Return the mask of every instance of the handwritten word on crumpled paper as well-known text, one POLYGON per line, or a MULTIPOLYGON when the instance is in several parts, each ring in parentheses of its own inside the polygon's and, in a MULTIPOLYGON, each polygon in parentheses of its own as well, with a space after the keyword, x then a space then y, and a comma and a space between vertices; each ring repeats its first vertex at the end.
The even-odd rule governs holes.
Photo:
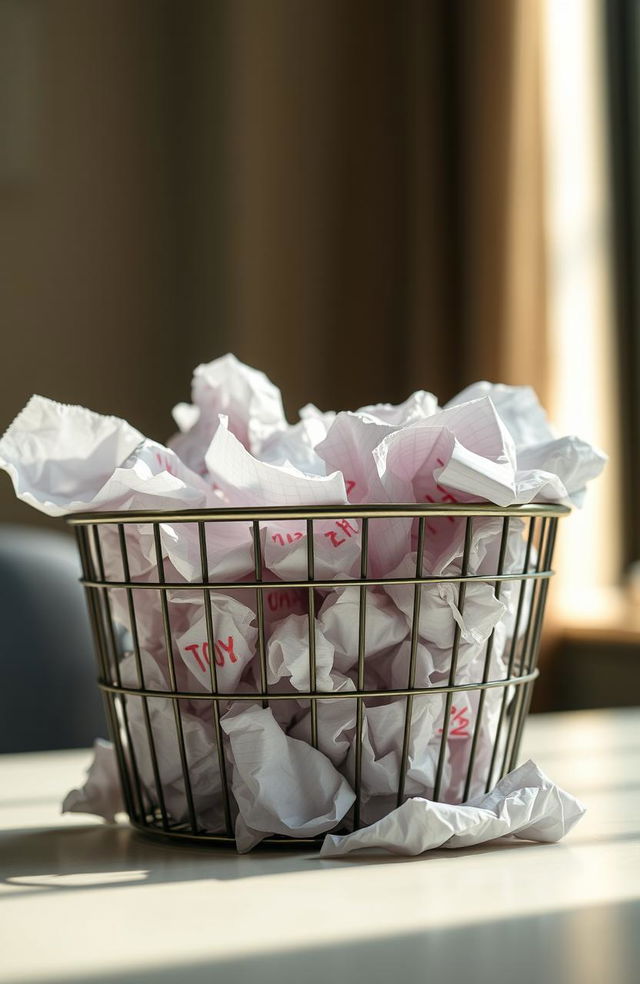
MULTIPOLYGON (((490 644, 490 679, 506 677, 511 641, 520 639, 531 602, 531 589, 506 581, 498 592, 489 575, 496 574, 503 526, 501 518, 475 519, 467 547, 469 572, 487 579, 469 584, 463 606, 454 583, 423 584, 414 655, 415 686, 438 686, 448 677, 454 637, 459 641, 455 684, 466 686, 452 701, 438 803, 432 802, 447 703, 441 693, 413 698, 402 806, 395 808, 408 708, 405 698, 379 698, 362 704, 361 755, 356 768, 356 693, 358 682, 360 588, 327 583, 361 576, 362 526, 348 515, 313 522, 314 577, 326 585, 311 592, 294 584, 308 575, 307 525, 299 520, 259 523, 265 665, 261 660, 257 591, 241 586, 255 577, 256 557, 251 524, 238 521, 205 524, 209 617, 204 608, 200 535, 194 523, 161 523, 159 544, 149 523, 123 526, 130 580, 185 585, 166 594, 173 650, 166 652, 164 611, 156 590, 108 589, 111 614, 118 627, 118 664, 107 668, 113 683, 140 690, 221 693, 219 730, 207 700, 180 700, 179 715, 192 792, 188 799, 173 700, 130 695, 120 709, 118 728, 135 761, 145 802, 152 807, 161 799, 169 822, 181 823, 194 814, 201 830, 222 831, 226 780, 239 850, 248 850, 269 834, 311 837, 340 829, 325 840, 325 855, 378 845, 409 854, 508 834, 560 836, 581 812, 530 764, 504 779, 482 799, 503 699, 499 690, 487 690, 480 722, 478 692, 490 644), (301 694, 312 688, 309 626, 315 635, 316 689, 324 694, 313 713, 301 694), (459 806, 474 734, 476 768, 465 805, 459 806), (265 705, 233 698, 262 691, 263 684, 281 697, 265 705), (356 770, 360 773, 360 830, 351 832, 356 770)), ((324 412, 309 403, 293 425, 286 422, 279 390, 262 374, 228 355, 194 370, 191 402, 173 409, 178 432, 164 447, 119 418, 33 396, 0 439, 0 466, 9 473, 19 499, 54 517, 76 512, 206 509, 364 504, 490 502, 504 507, 535 502, 582 503, 586 486, 602 469, 606 456, 578 437, 555 435, 531 388, 476 383, 441 408, 433 395, 420 390, 400 405, 374 404, 352 412, 324 412)), ((365 690, 404 689, 410 671, 414 586, 388 583, 366 587, 366 633, 363 643, 365 690)), ((373 579, 413 577, 418 562, 416 524, 404 518, 370 519, 366 574, 373 579)), ((464 522, 439 516, 426 521, 422 572, 442 577, 459 575, 465 546, 464 522)), ((112 749, 100 743, 87 786, 68 795, 64 809, 92 811, 112 820, 118 805, 112 749)), ((502 560, 504 573, 522 573, 526 552, 523 520, 512 518, 502 560)), ((106 524, 99 532, 104 573, 111 580, 124 580, 118 530, 106 524)))

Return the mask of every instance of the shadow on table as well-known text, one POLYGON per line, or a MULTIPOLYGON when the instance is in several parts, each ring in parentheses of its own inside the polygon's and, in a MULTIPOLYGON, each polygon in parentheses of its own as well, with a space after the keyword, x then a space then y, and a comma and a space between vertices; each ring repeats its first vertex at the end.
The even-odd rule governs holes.
MULTIPOLYGON (((584 984, 591 981, 612 984, 636 984, 640 947, 640 902, 636 900, 602 905, 585 906, 565 912, 552 911, 496 920, 486 920, 386 937, 292 948, 186 963, 136 970, 112 970, 83 977, 83 984, 210 984, 213 980, 231 984, 322 984, 345 981, 384 984, 394 980, 431 981, 453 984, 494 984, 498 982, 584 984)), ((48 978, 46 984, 68 984, 68 977, 48 978)))
MULTIPOLYGON (((335 859, 320 858, 318 851, 290 847, 257 849, 247 855, 238 855, 233 848, 216 848, 185 844, 167 844, 147 839, 126 825, 92 825, 61 828, 4 831, 0 843, 0 884, 18 889, 20 897, 47 892, 76 892, 88 889, 210 880, 220 881, 353 866, 428 863, 439 859, 511 851, 570 850, 572 845, 540 844, 523 840, 505 840, 463 849, 433 851, 418 857, 406 857, 364 852, 335 859)), ((640 835, 636 829, 608 838, 609 841, 637 841, 640 835)), ((15 893, 0 891, 0 901, 15 898, 15 893)), ((580 847, 590 841, 579 840, 580 847)))
MULTIPOLYGON (((184 844, 173 845, 148 840, 125 825, 91 825, 67 828, 4 831, 0 843, 0 884, 17 888, 21 897, 30 892, 74 891, 141 884, 180 883, 199 880, 228 880, 334 868, 349 865, 375 865, 419 863, 451 856, 451 851, 435 851, 418 858, 363 853, 339 859, 321 859, 317 851, 289 847, 257 849, 248 855, 238 855, 233 848, 215 848, 184 844)), ((456 851, 456 856, 549 847, 515 839, 456 851)), ((4 891, 0 896, 0 901, 15 897, 13 893, 4 891)))

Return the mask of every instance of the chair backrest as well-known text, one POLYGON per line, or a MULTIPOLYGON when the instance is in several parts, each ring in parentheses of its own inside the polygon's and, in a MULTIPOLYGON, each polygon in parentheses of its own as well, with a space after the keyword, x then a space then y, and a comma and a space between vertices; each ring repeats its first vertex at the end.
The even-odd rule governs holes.
POLYGON ((0 525, 0 753, 90 746, 95 737, 107 735, 101 698, 96 683, 96 672, 90 628, 82 589, 78 582, 81 571, 74 540, 71 534, 21 526, 0 525))

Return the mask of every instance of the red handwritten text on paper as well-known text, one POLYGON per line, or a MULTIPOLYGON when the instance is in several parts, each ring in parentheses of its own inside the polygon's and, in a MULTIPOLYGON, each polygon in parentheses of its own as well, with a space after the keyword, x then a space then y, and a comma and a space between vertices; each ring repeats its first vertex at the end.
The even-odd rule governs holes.
MULTIPOLYGON (((338 547, 357 534, 358 530, 346 519, 335 520, 335 529, 329 529, 323 533, 324 537, 329 540, 333 547, 338 547)), ((303 538, 304 534, 300 531, 292 533, 274 533, 271 538, 273 543, 283 546, 293 543, 303 538)))
POLYGON ((333 547, 338 547, 344 543, 358 532, 348 520, 342 519, 335 522, 336 530, 329 530, 324 533, 324 537, 328 539, 333 547))
POLYGON ((303 538, 304 534, 298 531, 293 533, 281 534, 280 533, 272 534, 272 541, 277 544, 282 546, 293 543, 303 538))
MULTIPOLYGON (((214 645, 214 656, 216 665, 222 667, 227 663, 236 663, 238 660, 238 656, 235 651, 235 641, 232 636, 228 636, 226 642, 222 639, 215 640, 214 645)), ((205 671, 210 664, 209 644, 206 640, 205 642, 191 644, 185 647, 185 650, 192 653, 201 670, 205 671)))
POLYGON ((267 605, 270 611, 274 612, 285 609, 290 610, 296 608, 301 599, 300 592, 294 590, 282 589, 278 589, 267 593, 266 597, 267 605))
MULTIPOLYGON (((453 704, 450 709, 450 724, 448 734, 450 736, 469 737, 469 719, 467 715, 468 711, 464 708, 458 708, 453 704)), ((441 734, 443 729, 439 728, 437 733, 441 734)))

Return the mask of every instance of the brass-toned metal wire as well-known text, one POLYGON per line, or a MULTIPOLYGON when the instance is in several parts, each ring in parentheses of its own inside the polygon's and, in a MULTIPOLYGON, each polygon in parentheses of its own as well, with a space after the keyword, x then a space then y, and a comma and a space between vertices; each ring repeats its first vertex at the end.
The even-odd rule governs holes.
MULTIPOLYGON (((467 773, 463 795, 463 802, 468 799, 474 769, 478 740, 480 734, 487 691, 483 688, 479 693, 477 713, 473 728, 473 733, 467 768, 467 773)), ((502 527, 501 542, 497 568, 497 575, 501 574, 503 570, 509 534, 509 517, 504 517, 502 527)), ((481 682, 486 683, 489 678, 491 660, 495 635, 495 625, 487 641, 483 671, 481 682)), ((502 582, 497 580, 494 584, 494 592, 496 600, 500 600, 502 582)))
MULTIPOLYGON (((366 616, 366 580, 368 564, 368 518, 364 517, 361 521, 361 554, 359 600, 358 642, 357 665, 357 690, 359 694, 363 694, 365 687, 366 616)), ((364 698, 360 696, 356 700, 355 766, 354 783, 356 797, 354 805, 354 827, 360 827, 362 788, 362 753, 364 718, 364 698)))
MULTIPOLYGON (((172 702, 178 747, 182 773, 185 786, 189 819, 192 830, 197 833, 198 829, 191 785, 180 705, 179 699, 172 702)), ((173 652, 173 644, 168 606, 167 593, 160 593, 165 649, 171 692, 177 696, 178 692, 173 652)), ((153 528, 157 575, 160 583, 164 582, 164 562, 161 541, 160 524, 155 523, 153 528)))
MULTIPOLYGON (((339 519, 350 516, 356 519, 403 518, 414 519, 422 515, 435 517, 462 516, 496 517, 517 516, 524 518, 533 516, 559 517, 568 515, 571 511, 569 507, 553 504, 532 504, 502 507, 490 504, 445 504, 431 503, 427 504, 396 504, 342 505, 338 506, 320 505, 303 507, 281 506, 276 508, 266 507, 254 507, 250 509, 235 507, 222 508, 218 510, 182 510, 174 512, 146 510, 126 512, 126 522, 133 525, 194 523, 199 521, 228 523, 241 521, 254 522, 318 519, 339 519)), ((123 521, 123 512, 85 513, 74 513, 65 518, 70 525, 93 525, 116 524, 123 521)))
MULTIPOLYGON (((534 626, 527 664, 525 668, 528 675, 536 670, 544 611, 549 583, 548 579, 540 582, 538 602, 534 617, 532 621, 534 626)), ((524 690, 523 705, 515 720, 515 735, 507 770, 513 769, 516 765, 525 720, 528 713, 533 691, 531 683, 530 682, 524 690)), ((544 560, 542 565, 545 569, 551 566, 557 531, 557 524, 549 524, 544 560)))
MULTIPOLYGON (((517 757, 516 741, 520 716, 524 714, 524 709, 527 704, 527 687, 518 690, 514 702, 514 707, 511 714, 505 743, 501 774, 508 772, 510 767, 508 763, 517 757)), ((537 614, 541 601, 540 587, 542 582, 538 581, 532 583, 530 609, 524 633, 523 642, 519 660, 519 670, 522 675, 526 674, 532 662, 531 648, 533 639, 533 627, 537 618, 537 614)), ((543 567, 545 535, 547 531, 547 521, 544 517, 540 520, 532 519, 532 525, 537 523, 537 539, 535 543, 535 548, 537 556, 534 571, 539 574, 543 567)))
POLYGON ((262 698, 262 705, 264 709, 268 706, 267 697, 268 690, 264 613, 264 604, 262 578, 262 554, 260 538, 260 520, 253 520, 252 524, 255 574, 255 581, 258 630, 258 649, 262 698))
MULTIPOLYGON (((535 529, 535 517, 530 517, 529 526, 521 579, 519 583, 518 600, 505 680, 511 680, 516 657, 518 638, 528 581, 529 576, 529 563, 534 541, 535 529)), ((492 787, 495 767, 499 751, 503 727, 508 705, 509 690, 506 684, 503 691, 496 731, 493 741, 492 753, 484 789, 488 792, 492 787)))
MULTIPOLYGON (((444 708, 442 732, 433 794, 433 800, 437 802, 440 798, 442 788, 445 757, 448 741, 453 691, 449 689, 446 695, 444 708)), ((460 621, 455 620, 452 650, 449 673, 449 688, 454 687, 458 662, 461 633, 460 621)), ((461 572, 463 577, 467 575, 473 530, 473 516, 466 517, 465 534, 461 572)), ((463 580, 459 584, 457 605, 461 621, 464 616, 464 607, 466 594, 467 582, 463 580)))
MULTIPOLYGON (((139 697, 141 703, 154 779, 155 792, 162 819, 163 828, 168 830, 168 818, 153 735, 147 697, 139 697)), ((142 690, 145 686, 145 680, 140 649, 135 608, 132 588, 126 588, 129 617, 129 623, 132 639, 139 686, 142 690)), ((129 580, 129 564, 125 533, 123 524, 118 524, 118 530, 123 572, 125 580, 129 580)))
MULTIPOLYGON (((466 505, 430 504, 261 508, 200 511, 81 514, 68 518, 75 530, 82 564, 82 579, 93 632, 99 676, 122 783, 125 807, 135 828, 180 842, 187 840, 215 844, 234 843, 233 823, 236 812, 221 717, 230 702, 309 706, 309 740, 316 749, 319 742, 319 715, 325 702, 355 701, 355 728, 352 739, 354 808, 337 830, 368 823, 364 809, 363 748, 368 703, 396 699, 405 702, 396 801, 399 806, 406 797, 406 785, 416 701, 442 701, 441 722, 431 798, 450 797, 448 760, 453 742, 464 740, 466 768, 457 796, 459 802, 492 785, 516 763, 533 684, 538 675, 537 657, 558 519, 570 510, 553 505, 499 507, 475 503, 466 505), (306 601, 309 679, 308 691, 285 692, 269 687, 267 659, 268 635, 265 620, 265 592, 275 588, 303 590, 306 601), (374 645, 367 622, 368 592, 394 585, 411 592, 409 666, 405 687, 367 688, 367 654, 374 645), (259 683, 229 692, 220 689, 216 661, 216 628, 212 608, 213 592, 251 592, 255 598, 256 650, 259 683), (316 616, 317 597, 348 587, 358 588, 357 650, 353 655, 355 690, 318 691, 316 616), (462 642, 461 625, 470 584, 490 584, 497 602, 512 582, 515 613, 501 674, 495 678, 496 628, 487 639, 478 682, 459 681, 458 674, 462 642), (423 589, 446 583, 456 587, 460 622, 452 620, 452 645, 446 677, 433 684, 416 686, 418 655, 426 641, 421 638, 423 589), (169 601, 175 592, 197 593, 201 599, 208 651, 209 684, 201 690, 179 688, 169 601), (209 705, 212 725, 211 754, 220 778, 220 828, 209 829, 194 796, 182 708, 204 708, 209 705), (370 538, 376 534, 369 520, 404 518, 415 522, 416 567, 411 576, 393 578, 369 574, 370 538), (359 523, 360 561, 358 577, 316 578, 315 522, 346 517, 359 523), (207 526, 226 522, 247 523, 253 555, 253 575, 236 580, 213 580, 207 548, 207 526), (304 519, 306 534, 305 576, 275 580, 265 567, 261 539, 265 523, 304 519), (158 597, 169 690, 148 686, 140 641, 137 593, 152 591, 158 597), (165 574, 162 526, 190 523, 197 530, 201 571, 197 581, 170 581, 165 574), (425 561, 430 516, 464 521, 464 543, 459 571, 452 575, 430 572, 425 561), (172 708, 180 775, 184 788, 184 809, 168 808, 157 730, 151 710, 156 701, 172 708), (501 517, 499 549, 494 569, 480 573, 470 564, 475 523, 501 517), (120 664, 124 648, 111 605, 112 592, 123 591, 137 686, 123 680, 120 664), (142 529, 151 528, 156 577, 132 577, 129 549, 142 529), (450 732, 454 697, 469 699, 475 694, 477 703, 470 733, 463 739, 450 732), (105 570, 100 528, 114 526, 122 567, 121 576, 105 570), (509 541, 524 527, 524 563, 515 572, 506 562, 509 541), (137 734, 130 729, 132 708, 141 710, 137 734), (140 774, 141 755, 151 770, 144 782, 140 774), (477 752, 490 739, 490 754, 477 752), (495 724, 485 723, 491 706, 495 724)), ((317 838, 268 838, 267 843, 318 843, 317 838)))
MULTIPOLYGON (((313 585, 315 574, 314 535, 313 519, 308 519, 306 524, 307 544, 307 577, 309 584, 307 589, 308 601, 308 638, 310 691, 315 693, 317 688, 316 644, 315 631, 315 589, 313 585)), ((311 743, 314 748, 318 748, 317 703, 314 699, 310 704, 310 717, 311 743)))
MULTIPOLYGON (((144 810, 142 799, 141 786, 134 745, 131 734, 127 704, 127 696, 123 691, 118 648, 109 592, 108 589, 102 593, 103 611, 104 621, 107 628, 108 650, 110 654, 110 664, 113 668, 115 680, 121 693, 114 701, 114 711, 117 718, 118 710, 121 716, 127 743, 123 749, 123 756, 129 758, 131 763, 131 782, 130 787, 135 811, 142 817, 144 810)), ((100 578, 106 580, 100 533, 96 526, 93 530, 94 536, 94 544, 100 578)))
MULTIPOLYGON (((110 732, 113 737, 125 806, 130 818, 135 819, 129 772, 125 763, 123 745, 120 736, 113 695, 106 690, 108 674, 107 665, 107 647, 101 611, 99 604, 100 598, 97 592, 85 587, 85 592, 97 659, 100 685, 103 693, 106 717, 110 732)), ((83 581, 95 578, 95 574, 87 529, 82 527, 77 530, 77 538, 83 573, 83 581)))
MULTIPOLYGON (((232 837, 232 829, 230 797, 227 779, 222 729, 220 723, 219 701, 212 700, 212 714, 215 732, 218 764, 222 781, 223 803, 227 836, 232 837)), ((203 600, 209 658, 210 681, 212 694, 218 694, 218 687, 216 661, 214 657, 215 649, 215 642, 212 622, 210 593, 203 588, 203 600)), ((205 523, 199 522, 198 527, 202 582, 206 585, 209 581, 208 570, 208 560, 205 523)))
MULTIPOLYGON (((416 556, 416 581, 414 587, 410 649, 410 659, 408 681, 408 690, 413 691, 415 687, 416 664, 419 630, 422 585, 421 580, 423 563, 425 532, 425 516, 420 516, 418 523, 418 534, 416 556)), ((397 806, 401 805, 403 801, 410 740, 414 695, 410 692, 405 699, 405 716, 397 798, 397 806)))

